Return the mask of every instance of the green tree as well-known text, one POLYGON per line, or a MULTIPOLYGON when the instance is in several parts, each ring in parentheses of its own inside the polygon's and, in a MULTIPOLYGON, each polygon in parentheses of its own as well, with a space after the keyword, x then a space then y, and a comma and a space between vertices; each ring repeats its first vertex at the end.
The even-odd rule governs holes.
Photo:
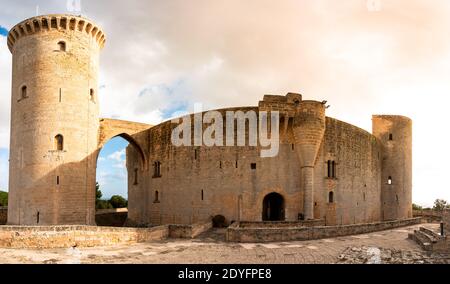
POLYGON ((412 204, 412 209, 415 210, 419 210, 417 211, 423 210, 423 207, 419 205, 415 204, 412 204))
POLYGON ((126 208, 127 206, 127 200, 121 196, 117 195, 113 195, 109 201, 109 202, 113 207, 114 208, 126 208))
POLYGON ((96 209, 112 209, 113 207, 110 203, 109 201, 101 199, 103 195, 100 189, 100 186, 98 182, 96 184, 96 204, 95 202, 96 209))
POLYGON ((105 200, 98 200, 96 203, 96 209, 113 209, 113 207, 109 201, 105 200))
POLYGON ((450 205, 447 203, 448 202, 442 199, 437 199, 434 203, 434 205, 433 210, 440 211, 442 211, 446 209, 450 208, 450 205))
POLYGON ((100 188, 100 186, 98 182, 96 184, 96 200, 101 200, 101 199, 103 195, 99 188, 100 188))
POLYGON ((6 192, 0 191, 0 206, 7 206, 8 204, 8 193, 6 192))

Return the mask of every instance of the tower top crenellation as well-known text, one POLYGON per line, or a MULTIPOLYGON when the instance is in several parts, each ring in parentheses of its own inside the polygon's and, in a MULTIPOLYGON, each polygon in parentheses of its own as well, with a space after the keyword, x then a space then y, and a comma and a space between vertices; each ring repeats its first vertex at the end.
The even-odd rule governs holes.
POLYGON ((102 49, 106 40, 106 36, 101 28, 96 24, 90 20, 84 17, 67 14, 50 14, 48 15, 43 15, 30 18, 23 21, 13 27, 9 32, 7 41, 8 47, 11 52, 13 51, 13 47, 17 40, 23 37, 42 32, 47 32, 53 30, 67 30, 83 32, 92 36, 97 42, 102 49))

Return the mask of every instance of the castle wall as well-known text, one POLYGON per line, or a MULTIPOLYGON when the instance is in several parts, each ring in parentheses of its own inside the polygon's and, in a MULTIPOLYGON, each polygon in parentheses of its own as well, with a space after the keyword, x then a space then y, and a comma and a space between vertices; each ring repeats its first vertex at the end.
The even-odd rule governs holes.
POLYGON ((316 191, 318 205, 320 214, 314 217, 325 217, 327 224, 355 224, 380 221, 381 195, 380 181, 381 175, 381 162, 379 156, 381 148, 376 138, 366 131, 347 123, 327 117, 325 136, 316 168, 316 180, 321 190, 316 191), (329 178, 327 174, 327 160, 336 162, 336 178, 329 178), (329 204, 328 199, 330 191, 334 196, 334 202, 329 204))
MULTIPOLYGON (((140 208, 130 218, 137 223, 166 224, 175 223, 186 224, 206 221, 216 215, 224 215, 229 222, 238 220, 238 208, 240 208, 240 220, 251 221, 262 221, 263 199, 268 193, 277 192, 285 198, 285 221, 296 221, 304 211, 304 194, 302 178, 300 173, 301 163, 296 151, 297 146, 292 127, 287 127, 286 131, 281 131, 279 156, 272 158, 260 158, 260 147, 176 147, 171 144, 170 137, 174 125, 169 122, 154 127, 148 130, 149 144, 149 170, 144 172, 146 183, 129 187, 129 200, 130 214, 136 208, 140 208), (161 177, 154 177, 153 162, 161 162, 161 177), (256 163, 256 170, 251 169, 251 163, 256 163), (144 214, 139 214, 140 209, 144 209, 144 214), (157 190, 159 200, 155 199, 157 190)), ((380 182, 381 170, 381 162, 378 155, 381 150, 376 138, 369 133, 352 125, 330 118, 326 118, 326 130, 314 164, 314 219, 325 219, 328 225, 352 224, 381 221, 381 193, 380 182), (336 178, 327 178, 327 163, 329 159, 336 161, 336 178), (329 203, 329 191, 334 191, 334 203, 329 203)), ((130 173, 137 164, 137 154, 131 146, 127 152, 127 165, 130 173)), ((231 109, 233 110, 259 110, 256 108, 231 109)))
MULTIPOLYGON (((262 201, 266 194, 273 192, 279 192, 285 198, 286 204, 285 214, 288 219, 296 220, 303 204, 301 195, 298 189, 300 185, 300 178, 293 179, 289 176, 298 176, 298 159, 288 159, 296 153, 290 144, 280 145, 280 154, 276 158, 264 160, 260 157, 260 147, 175 147, 169 142, 173 126, 170 122, 149 129, 150 145, 149 156, 150 166, 147 175, 148 184, 142 186, 138 185, 141 190, 135 190, 136 186, 130 185, 129 194, 129 203, 131 208, 133 201, 143 202, 141 198, 145 196, 146 214, 140 222, 156 224, 165 223, 192 223, 204 221, 216 215, 224 215, 229 222, 238 219, 238 197, 242 195, 241 219, 250 220, 260 220, 262 216, 262 201), (152 164, 158 160, 161 164, 161 177, 153 177, 154 171, 152 164), (256 170, 251 169, 251 163, 256 163, 256 170), (158 191, 159 200, 155 200, 155 191, 158 191)), ((127 152, 127 159, 128 171, 132 171, 136 164, 136 156, 133 149, 129 148, 127 152)), ((245 111, 250 109, 241 109, 245 111)))

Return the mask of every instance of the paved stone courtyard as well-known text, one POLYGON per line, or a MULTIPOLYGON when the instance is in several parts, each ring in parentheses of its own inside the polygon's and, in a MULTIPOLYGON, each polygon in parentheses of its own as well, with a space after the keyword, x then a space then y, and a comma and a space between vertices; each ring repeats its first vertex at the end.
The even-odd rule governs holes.
MULTIPOLYGON (((124 263, 167 264, 171 263, 180 264, 299 264, 358 263, 377 263, 381 262, 394 263, 398 262, 413 263, 450 263, 450 259, 442 256, 429 258, 416 243, 408 239, 408 234, 420 226, 413 226, 404 228, 361 235, 311 241, 282 243, 252 244, 228 243, 224 242, 224 230, 217 229, 208 232, 193 240, 170 240, 148 243, 143 243, 110 247, 57 249, 28 250, 22 249, 0 249, 0 263, 49 263, 53 264, 76 263, 124 263), (387 251, 391 257, 386 261, 387 251)), ((425 227, 438 231, 438 224, 426 224, 425 227)))

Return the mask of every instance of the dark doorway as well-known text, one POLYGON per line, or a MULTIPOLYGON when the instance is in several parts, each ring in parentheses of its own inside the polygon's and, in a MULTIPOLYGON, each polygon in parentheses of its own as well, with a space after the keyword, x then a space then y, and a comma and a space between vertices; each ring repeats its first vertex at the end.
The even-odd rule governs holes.
POLYGON ((212 218, 213 223, 213 227, 216 228, 223 228, 227 227, 227 223, 226 218, 222 215, 217 215, 212 218))
POLYGON ((285 220, 284 211, 284 199, 280 194, 276 193, 271 193, 266 196, 263 201, 263 221, 283 221, 285 220))

